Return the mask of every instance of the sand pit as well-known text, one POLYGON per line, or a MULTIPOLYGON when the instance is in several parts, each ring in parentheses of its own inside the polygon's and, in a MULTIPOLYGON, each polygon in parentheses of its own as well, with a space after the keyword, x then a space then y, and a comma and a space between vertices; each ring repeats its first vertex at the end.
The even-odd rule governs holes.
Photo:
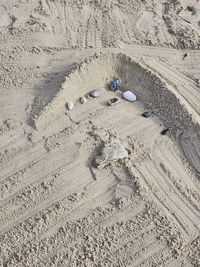
POLYGON ((0 121, 0 266, 19 267, 29 266, 48 267, 66 266, 79 267, 147 267, 151 266, 170 267, 200 267, 200 241, 199 237, 200 229, 200 129, 200 88, 199 83, 200 53, 197 49, 199 45, 199 4, 196 0, 172 1, 108 1, 14 0, 8 1, 2 0, 0 6, 0 56, 1 60, 0 121), (116 92, 109 90, 108 85, 114 76, 119 76, 122 81, 122 90, 116 92), (89 97, 84 105, 78 99, 95 89, 100 89, 102 93, 98 98, 89 97), (131 90, 137 95, 137 102, 127 102, 121 95, 127 90, 131 90), (68 100, 74 101, 74 108, 70 111, 64 106, 68 100), (115 105, 109 106, 107 100, 114 98, 121 100, 115 105), (146 111, 151 111, 152 115, 147 118, 141 116, 146 111), (167 129, 166 134, 161 134, 167 129))

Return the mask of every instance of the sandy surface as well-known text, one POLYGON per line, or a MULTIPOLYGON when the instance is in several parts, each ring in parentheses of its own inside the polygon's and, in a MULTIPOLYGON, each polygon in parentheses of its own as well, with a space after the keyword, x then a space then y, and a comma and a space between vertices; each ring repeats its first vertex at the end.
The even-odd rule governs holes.
POLYGON ((200 266, 200 76, 200 53, 198 49, 200 41, 200 1, 150 1, 128 0, 124 1, 54 0, 0 0, 0 82, 0 266, 38 266, 74 266, 103 267, 164 266, 185 267, 200 266), (102 149, 110 140, 117 140, 128 153, 128 157, 113 162, 104 168, 96 169, 95 160, 102 153, 102 149), (123 86, 120 92, 109 91, 108 85, 114 75, 121 78, 123 86), (98 88, 103 92, 99 98, 89 98, 86 104, 81 104, 79 98, 98 88), (133 103, 124 100, 121 93, 129 89, 137 95, 137 101, 133 103), (107 101, 113 97, 118 97, 121 101, 115 106, 108 106, 107 101), (74 102, 74 109, 69 112, 64 105, 70 100, 74 102), (148 119, 141 116, 146 109, 152 111, 153 115, 148 119), (169 129, 166 135, 160 134, 165 128, 169 129))

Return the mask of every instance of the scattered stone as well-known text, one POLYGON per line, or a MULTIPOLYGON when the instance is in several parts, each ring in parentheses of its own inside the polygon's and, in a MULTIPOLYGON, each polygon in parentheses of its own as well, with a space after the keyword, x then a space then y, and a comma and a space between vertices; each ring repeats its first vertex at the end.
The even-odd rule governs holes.
POLYGON ((123 97, 127 100, 131 102, 136 101, 137 98, 135 94, 130 91, 127 91, 123 93, 123 97))
POLYGON ((123 159, 128 157, 128 153, 126 149, 122 146, 119 140, 115 138, 116 139, 111 139, 105 142, 104 145, 104 146, 101 152, 101 155, 96 157, 95 160, 95 165, 98 169, 102 169, 109 164, 120 159, 123 159))
POLYGON ((67 106, 68 110, 72 110, 74 106, 73 102, 70 100, 67 102, 67 106))
POLYGON ((101 90, 95 90, 91 92, 90 95, 95 98, 100 97, 102 93, 101 90))
POLYGON ((143 113, 143 117, 147 118, 151 116, 151 112, 147 111, 146 111, 143 113))
POLYGON ((121 85, 120 81, 118 79, 114 79, 111 83, 111 90, 119 90, 120 89, 121 85))
POLYGON ((188 55, 189 54, 185 53, 182 58, 183 61, 188 55))
POLYGON ((117 104, 121 101, 120 100, 119 98, 112 98, 108 101, 108 105, 112 106, 117 104))
POLYGON ((80 100, 81 104, 84 104, 88 102, 89 101, 85 98, 87 97, 82 96, 84 97, 80 97, 80 100))
POLYGON ((166 135, 169 131, 168 127, 167 129, 165 129, 162 131, 161 132, 162 135, 166 135))

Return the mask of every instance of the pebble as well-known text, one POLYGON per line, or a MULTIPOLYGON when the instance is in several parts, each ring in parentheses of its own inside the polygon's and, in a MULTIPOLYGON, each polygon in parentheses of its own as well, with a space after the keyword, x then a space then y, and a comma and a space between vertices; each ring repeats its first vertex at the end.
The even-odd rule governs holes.
POLYGON ((70 100, 67 102, 67 108, 70 110, 72 110, 74 106, 73 102, 70 100))
POLYGON ((166 135, 169 131, 168 127, 167 129, 162 130, 161 133, 162 135, 166 135))
POLYGON ((123 97, 127 100, 131 102, 136 101, 136 98, 137 100, 135 93, 134 95, 131 91, 127 91, 123 93, 123 97))
POLYGON ((113 80, 111 83, 111 90, 118 90, 119 89, 121 85, 119 80, 113 80))
POLYGON ((151 116, 151 112, 147 111, 146 111, 143 113, 143 117, 147 118, 151 116))
POLYGON ((102 92, 99 90, 95 90, 91 92, 90 95, 95 98, 99 97, 100 95, 101 97, 102 92))
POLYGON ((119 98, 112 98, 108 101, 108 105, 112 106, 117 104, 121 101, 120 100, 119 98))
POLYGON ((80 102, 83 104, 87 103, 89 101, 85 98, 87 97, 82 96, 84 97, 80 97, 80 102))

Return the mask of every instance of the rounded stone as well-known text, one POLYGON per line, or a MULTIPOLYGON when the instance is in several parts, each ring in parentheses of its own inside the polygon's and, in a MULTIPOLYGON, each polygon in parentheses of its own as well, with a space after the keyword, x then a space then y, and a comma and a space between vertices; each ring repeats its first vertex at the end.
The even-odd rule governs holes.
POLYGON ((68 110, 72 110, 74 106, 73 101, 69 100, 67 103, 67 106, 68 110))
POLYGON ((131 102, 136 101, 137 98, 135 94, 130 91, 127 91, 123 93, 123 96, 126 100, 131 102))
POLYGON ((147 118, 151 116, 151 112, 147 111, 146 111, 143 113, 143 117, 147 118))
POLYGON ((116 79, 112 81, 111 84, 111 90, 118 90, 120 88, 121 84, 119 80, 116 79))
POLYGON ((102 93, 101 90, 97 90, 99 89, 92 91, 90 94, 91 96, 95 98, 100 97, 102 93))

